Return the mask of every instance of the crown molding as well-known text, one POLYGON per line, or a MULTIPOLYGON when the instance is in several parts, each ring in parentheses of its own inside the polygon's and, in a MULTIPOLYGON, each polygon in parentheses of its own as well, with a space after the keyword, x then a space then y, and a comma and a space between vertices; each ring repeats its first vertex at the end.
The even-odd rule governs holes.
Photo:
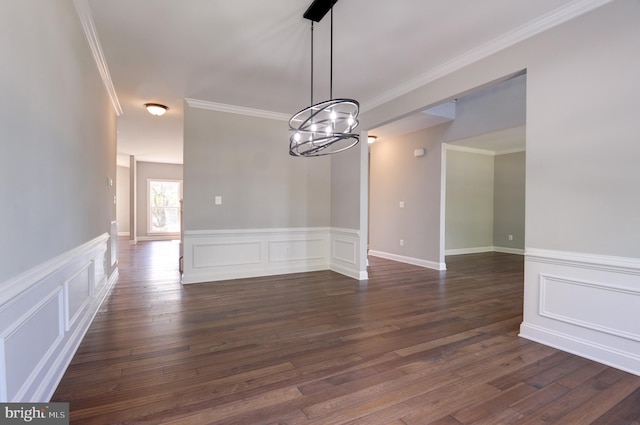
POLYGON ((73 0, 78 16, 80 20, 85 37, 89 45, 91 52, 99 71, 102 80, 116 114, 120 116, 123 112, 116 93, 102 49, 87 0, 73 0))
POLYGON ((244 107, 233 105, 212 102, 189 98, 184 99, 189 106, 195 108, 212 110, 214 111, 231 113, 256 117, 285 121, 289 121, 290 115, 275 112, 244 107))
POLYGON ((575 0, 537 19, 501 35, 438 66, 417 77, 406 82, 376 97, 372 100, 361 105, 361 111, 370 110, 396 98, 412 91, 496 53, 545 31, 600 7, 612 2, 614 0, 575 0))

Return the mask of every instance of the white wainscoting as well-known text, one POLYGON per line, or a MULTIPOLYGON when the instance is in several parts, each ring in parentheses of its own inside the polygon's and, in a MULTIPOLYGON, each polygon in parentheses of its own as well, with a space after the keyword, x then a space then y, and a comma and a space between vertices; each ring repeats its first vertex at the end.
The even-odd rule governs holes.
POLYGON ((527 249, 525 257, 525 291, 524 320, 519 331, 522 337, 546 344, 635 374, 640 376, 640 259, 614 257, 533 249, 527 249))
POLYGON ((108 281, 106 275, 107 265, 110 260, 105 257, 109 235, 105 233, 91 241, 32 269, 0 285, 0 402, 48 402, 70 362, 104 298, 115 281, 117 274, 117 269, 108 281))
POLYGON ((380 251, 373 250, 369 250, 368 255, 387 259, 404 263, 409 264, 415 265, 426 268, 443 271, 446 270, 446 263, 440 263, 422 259, 399 255, 380 251))
POLYGON ((356 230, 332 228, 330 240, 330 269, 336 272, 340 273, 358 280, 364 280, 368 279, 368 274, 365 267, 361 268, 359 263, 360 233, 356 230))
POLYGON ((183 284, 185 284, 263 276, 322 270, 330 269, 358 279, 360 275, 357 252, 359 248, 359 237, 357 231, 325 228, 289 228, 285 229, 256 229, 184 231, 184 261, 183 284))

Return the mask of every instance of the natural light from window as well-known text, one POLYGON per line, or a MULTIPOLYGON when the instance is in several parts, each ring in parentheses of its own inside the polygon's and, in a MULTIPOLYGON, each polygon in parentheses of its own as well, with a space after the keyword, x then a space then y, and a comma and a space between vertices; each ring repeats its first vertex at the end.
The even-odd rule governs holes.
POLYGON ((148 179, 148 197, 149 201, 148 208, 148 233, 180 233, 180 203, 182 182, 173 180, 158 180, 148 179))

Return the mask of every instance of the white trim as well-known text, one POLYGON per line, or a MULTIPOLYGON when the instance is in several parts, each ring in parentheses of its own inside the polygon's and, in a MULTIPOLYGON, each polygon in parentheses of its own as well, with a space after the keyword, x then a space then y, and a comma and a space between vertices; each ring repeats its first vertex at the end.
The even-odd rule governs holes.
POLYGON ((494 252, 505 253, 510 254, 521 255, 525 255, 525 250, 523 249, 504 247, 494 246, 493 248, 494 252))
POLYGON ((186 98, 185 100, 189 107, 230 113, 255 117, 284 121, 288 121, 291 116, 287 114, 238 106, 212 102, 190 98, 186 98))
POLYGON ((614 271, 620 273, 626 273, 636 275, 640 275, 640 258, 635 258, 611 256, 583 253, 569 252, 531 248, 526 248, 525 253, 528 261, 552 264, 560 264, 577 267, 606 271, 614 271))
POLYGON ((116 236, 122 237, 126 237, 130 236, 130 232, 118 232, 118 235, 116 236))
POLYGON ((97 31, 93 19, 89 4, 87 0, 73 0, 84 34, 104 85, 112 105, 117 116, 122 115, 123 111, 119 102, 118 97, 111 78, 108 66, 104 57, 97 31))
POLYGON ((462 248, 458 249, 448 249, 445 251, 446 255, 459 255, 470 254, 490 252, 494 252, 495 250, 493 246, 487 246, 483 247, 462 248))
POLYGON ((262 228, 240 229, 224 229, 202 230, 184 230, 184 236, 208 236, 215 235, 226 236, 241 235, 264 234, 279 234, 283 233, 296 234, 304 234, 310 232, 327 232, 331 230, 337 232, 343 232, 348 233, 352 230, 344 229, 331 229, 328 227, 320 227, 316 228, 262 228))
POLYGON ((178 233, 174 233, 170 234, 158 234, 156 235, 152 234, 145 236, 139 236, 137 237, 137 241, 167 241, 174 240, 179 241, 180 239, 180 234, 178 233))
POLYGON ((460 255, 480 253, 491 252, 496 252, 509 254, 522 255, 526 254, 524 249, 504 247, 492 246, 487 246, 485 247, 478 247, 455 249, 450 249, 445 251, 447 255, 460 255))
POLYGON ((25 272, 0 284, 0 307, 7 303, 22 293, 30 288, 36 283, 51 274, 87 251, 89 251, 108 241, 109 235, 105 233, 98 237, 78 247, 60 255, 25 272))
POLYGON ((633 352, 621 350, 571 335, 528 323, 522 323, 520 327, 520 337, 546 345, 581 357, 619 369, 632 374, 640 376, 640 356, 633 352))
POLYGON ((361 105, 362 112, 372 109, 401 96, 411 92, 423 86, 507 48, 563 23, 609 3, 614 0, 575 0, 537 19, 499 36, 446 62, 411 80, 407 81, 367 102, 361 105))
POLYGON ((442 271, 446 270, 446 263, 439 263, 421 259, 410 257, 379 251, 373 250, 369 250, 369 255, 381 258, 387 259, 404 263, 418 266, 431 269, 442 271))

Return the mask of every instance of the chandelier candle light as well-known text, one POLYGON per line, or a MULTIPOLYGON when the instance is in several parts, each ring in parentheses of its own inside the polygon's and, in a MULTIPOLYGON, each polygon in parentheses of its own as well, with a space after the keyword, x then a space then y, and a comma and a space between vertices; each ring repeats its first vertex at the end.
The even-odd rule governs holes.
POLYGON ((311 21, 311 105, 292 116, 288 123, 291 131, 289 150, 290 155, 311 157, 338 153, 355 146, 359 141, 359 134, 352 132, 358 124, 359 104, 356 100, 343 98, 333 99, 333 5, 339 0, 315 0, 308 8, 303 17, 311 21), (331 11, 330 80, 330 99, 316 104, 313 99, 313 36, 314 22, 319 22, 325 16, 328 11, 331 11))

